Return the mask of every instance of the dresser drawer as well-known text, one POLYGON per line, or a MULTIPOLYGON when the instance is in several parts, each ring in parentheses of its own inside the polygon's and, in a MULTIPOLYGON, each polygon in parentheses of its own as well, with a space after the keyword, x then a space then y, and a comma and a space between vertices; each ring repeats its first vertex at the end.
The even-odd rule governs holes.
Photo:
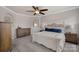
POLYGON ((30 28, 17 28, 16 31, 17 38, 25 36, 30 35, 30 28))

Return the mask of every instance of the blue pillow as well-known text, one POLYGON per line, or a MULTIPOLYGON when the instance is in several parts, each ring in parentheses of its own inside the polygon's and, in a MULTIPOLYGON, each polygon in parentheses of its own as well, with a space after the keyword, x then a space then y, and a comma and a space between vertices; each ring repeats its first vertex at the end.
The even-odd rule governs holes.
POLYGON ((53 32, 60 33, 63 31, 60 29, 59 29, 51 28, 53 29, 45 28, 45 31, 53 32))

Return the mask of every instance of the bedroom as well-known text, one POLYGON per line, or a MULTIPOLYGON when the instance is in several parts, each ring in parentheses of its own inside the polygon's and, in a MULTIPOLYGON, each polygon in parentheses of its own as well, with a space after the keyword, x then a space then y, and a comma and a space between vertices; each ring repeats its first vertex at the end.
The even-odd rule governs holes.
MULTIPOLYGON (((11 51, 14 52, 51 52, 55 51, 53 49, 56 48, 54 49, 58 51, 60 50, 56 49, 59 44, 57 46, 55 42, 55 41, 52 43, 56 45, 52 45, 52 44, 51 40, 50 42, 47 42, 46 40, 46 43, 45 42, 45 40, 41 41, 44 43, 45 43, 45 44, 40 43, 42 44, 40 44, 36 42, 32 42, 32 39, 34 39, 38 38, 38 36, 35 36, 34 38, 33 34, 38 32, 41 31, 41 33, 40 34, 42 34, 43 31, 44 33, 45 28, 46 27, 53 27, 54 25, 55 29, 57 26, 59 30, 59 27, 63 27, 63 30, 64 40, 66 39, 68 42, 61 43, 59 43, 63 45, 63 47, 59 49, 63 49, 62 48, 64 49, 61 51, 66 52, 77 52, 79 51, 78 47, 78 39, 77 39, 79 36, 79 19, 78 21, 79 15, 79 7, 73 6, 38 6, 40 10, 41 9, 48 9, 48 11, 43 12, 46 14, 44 15, 37 15, 39 14, 33 15, 33 12, 27 12, 25 11, 33 10, 32 6, 1 6, 0 9, 0 23, 9 22, 11 23, 11 37, 12 41, 10 43, 12 42, 12 45, 9 44, 10 47, 11 45, 11 51), (24 32, 22 35, 25 37, 22 37, 18 38, 16 37, 20 35, 19 34, 17 36, 16 28, 17 30, 20 29, 18 33, 22 34, 20 32, 24 32), (25 32, 28 32, 31 34, 27 34, 25 32), (65 37, 66 34, 67 38, 67 40, 65 37), (50 46, 55 46, 53 48, 50 46), (24 33, 27 35, 23 35, 24 33), (26 29, 28 28, 29 30, 26 29), (65 45, 63 44, 65 43, 65 45), (76 42, 77 44, 75 44, 76 42), (30 32, 29 31, 30 29, 30 32), (29 35, 31 36, 28 36, 29 35), (50 43, 51 42, 51 45, 50 43), (71 43, 72 42, 74 43, 71 43)), ((45 32, 47 34, 45 38, 44 36, 43 38, 49 40, 47 39, 48 33, 50 38, 51 34, 52 33, 45 32)), ((42 40, 42 36, 40 35, 41 36, 39 36, 42 40)), ((6 47, 4 50, 5 50, 8 48, 6 47)), ((5 42, 6 44, 7 46, 7 42, 5 42)), ((54 32, 53 36, 55 34, 54 32)), ((59 35, 61 34, 59 33, 58 33, 59 35)), ((61 40, 63 40, 62 38, 61 40)), ((4 31, 5 33, 5 30, 4 31)))

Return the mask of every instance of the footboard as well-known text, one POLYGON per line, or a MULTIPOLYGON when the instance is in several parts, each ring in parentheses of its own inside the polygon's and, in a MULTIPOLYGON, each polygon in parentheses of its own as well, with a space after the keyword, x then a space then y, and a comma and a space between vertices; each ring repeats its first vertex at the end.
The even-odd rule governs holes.
POLYGON ((39 35, 37 34, 33 34, 32 39, 33 37, 33 41, 34 41, 47 47, 48 48, 49 48, 58 52, 61 52, 63 50, 64 44, 65 43, 64 39, 58 39, 46 36, 39 35))

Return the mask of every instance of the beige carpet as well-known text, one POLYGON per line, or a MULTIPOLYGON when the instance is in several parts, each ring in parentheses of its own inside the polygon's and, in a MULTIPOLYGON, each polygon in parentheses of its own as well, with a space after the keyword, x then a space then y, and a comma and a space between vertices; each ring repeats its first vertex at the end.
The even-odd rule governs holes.
MULTIPOLYGON (((26 36, 28 37, 24 37, 16 39, 13 40, 13 48, 12 52, 55 52, 53 50, 46 48, 46 47, 35 42, 32 42, 32 37, 30 36, 26 36)), ((79 46, 74 44, 69 43, 65 43, 65 46, 63 52, 75 52, 79 51, 79 49, 78 51, 79 46)))

